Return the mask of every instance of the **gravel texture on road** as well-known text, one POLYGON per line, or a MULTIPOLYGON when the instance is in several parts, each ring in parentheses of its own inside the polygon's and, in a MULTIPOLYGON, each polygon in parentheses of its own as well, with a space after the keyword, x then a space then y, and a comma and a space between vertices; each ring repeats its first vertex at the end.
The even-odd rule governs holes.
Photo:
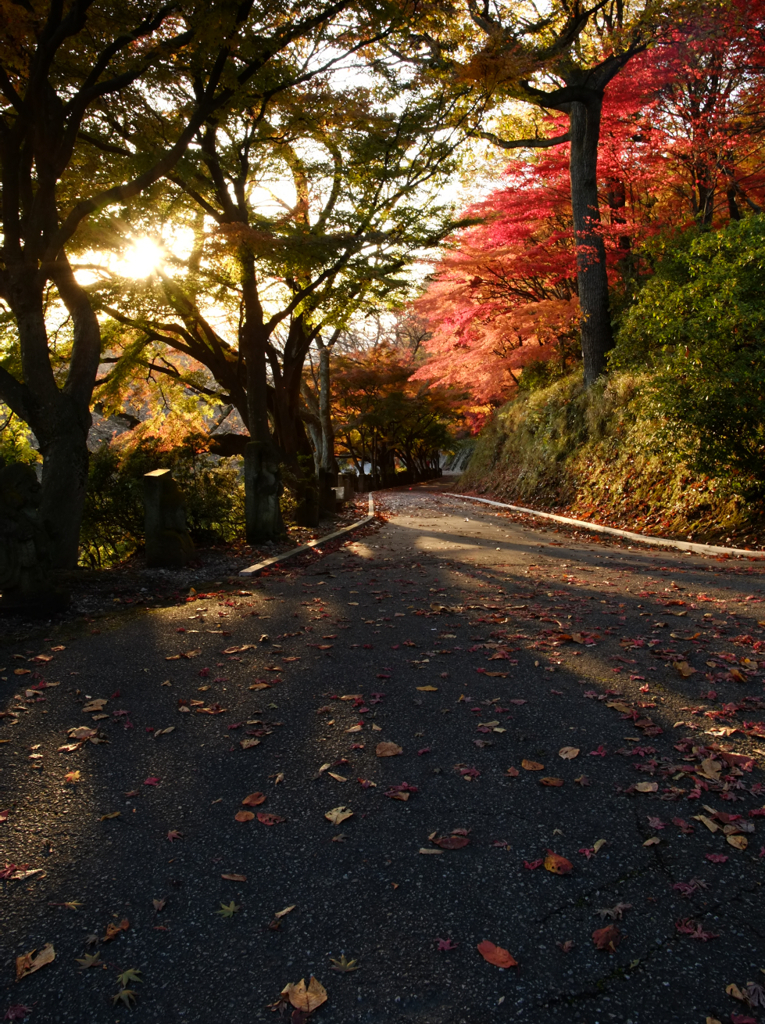
POLYGON ((429 486, 375 495, 386 521, 324 556, 288 563, 255 580, 220 582, 167 605, 40 627, 5 642, 0 661, 0 890, 2 1015, 36 1024, 143 1021, 149 1024, 242 1024, 290 1019, 293 1008, 279 998, 285 985, 315 976, 329 996, 310 1018, 316 1024, 683 1024, 765 1022, 765 687, 765 569, 761 564, 646 550, 529 525, 510 514, 472 507, 429 486), (56 958, 16 981, 17 958, 48 945, 56 958), (508 951, 516 966, 496 967, 476 949, 484 941, 508 951))

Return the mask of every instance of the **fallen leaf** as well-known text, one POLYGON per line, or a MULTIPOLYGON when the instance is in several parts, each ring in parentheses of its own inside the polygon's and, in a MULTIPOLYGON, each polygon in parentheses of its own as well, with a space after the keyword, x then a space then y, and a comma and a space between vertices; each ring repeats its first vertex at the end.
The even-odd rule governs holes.
POLYGON ((236 821, 241 822, 245 822, 249 821, 254 820, 255 816, 254 812, 248 811, 239 811, 234 816, 236 821))
POLYGON ((263 824, 268 826, 272 826, 286 821, 286 818, 274 813, 268 812, 257 812, 257 820, 263 824))
POLYGON ((687 661, 678 661, 673 663, 673 666, 676 672, 683 678, 687 678, 696 673, 697 670, 690 666, 687 661))
POLYGON ((246 882, 246 875, 230 873, 223 873, 221 876, 222 879, 229 880, 237 882, 246 882))
POLYGON ((592 939, 596 948, 612 953, 616 951, 616 947, 620 942, 623 936, 615 926, 610 925, 603 928, 595 930, 592 934, 592 939))
POLYGON ((244 750, 250 749, 260 744, 260 740, 256 738, 245 738, 240 741, 240 747, 244 750))
POLYGON ((659 787, 657 782, 641 782, 636 784, 634 788, 637 792, 646 793, 657 792, 659 787))
POLYGON ((35 972, 55 959, 55 951, 53 945, 49 943, 42 947, 36 956, 34 949, 27 953, 16 958, 16 980, 18 981, 30 974, 35 972))
POLYGON ((128 930, 130 926, 127 918, 123 918, 118 925, 111 923, 107 924, 105 934, 102 938, 102 942, 112 941, 120 932, 128 930))
POLYGON ((523 759, 521 763, 523 768, 528 771, 540 771, 544 769, 544 765, 538 762, 532 761, 527 759, 523 759))
POLYGON ((481 956, 488 962, 493 965, 503 968, 507 968, 517 966, 517 962, 509 952, 508 950, 498 946, 488 940, 484 940, 476 947, 481 956))
POLYGON ((571 873, 573 866, 571 862, 566 858, 549 851, 544 860, 544 866, 547 871, 555 874, 562 875, 571 873))
POLYGON ((581 749, 569 746, 564 746, 558 752, 560 757, 564 759, 573 759, 577 757, 581 749))
POLYGON ((94 712, 101 712, 108 701, 105 699, 95 699, 83 706, 82 710, 87 713, 94 712))
POLYGON ((539 779, 539 784, 549 787, 560 787, 564 785, 564 780, 556 777, 543 777, 539 779))
POLYGON ((88 727, 82 726, 76 728, 70 729, 67 734, 71 739, 80 740, 86 740, 97 735, 97 730, 88 727))
POLYGON ((746 837, 742 835, 728 835, 726 838, 727 843, 738 850, 745 850, 748 845, 748 841, 746 837))
POLYGON ((280 919, 288 914, 295 909, 297 905, 293 904, 274 914, 274 919, 280 919))
POLYGON ((360 966, 357 959, 348 960, 345 954, 342 954, 339 960, 331 958, 332 970, 342 973, 347 973, 358 969, 360 966))
POLYGON ((353 816, 353 812, 348 808, 341 805, 326 812, 324 816, 328 821, 334 825, 336 825, 353 816))
POLYGON ((377 757, 386 757, 395 756, 403 753, 403 748, 392 742, 382 742, 376 745, 376 753, 377 757))
POLYGON ((436 692, 439 688, 431 685, 427 685, 425 686, 420 686, 416 687, 417 690, 423 692, 436 692))
POLYGON ((100 958, 100 952, 92 955, 87 953, 83 958, 76 958, 76 960, 81 966, 81 970, 85 970, 91 968, 91 967, 102 966, 100 958))
POLYGON ((433 833, 430 837, 431 841, 442 849, 447 849, 454 850, 466 847, 470 842, 469 837, 459 834, 454 834, 442 837, 438 837, 437 833, 433 833))
POLYGON ((74 770, 76 771, 71 771, 65 774, 64 779, 64 784, 74 784, 80 781, 81 775, 81 770, 74 770))
POLYGON ((232 919, 235 913, 236 913, 241 909, 241 905, 236 905, 233 900, 227 905, 221 902, 221 909, 215 912, 225 919, 232 919))
POLYGON ((287 997, 291 1005, 298 1010, 308 1015, 327 1001, 327 991, 315 977, 311 976, 308 986, 303 979, 299 983, 286 985, 281 994, 287 997))
POLYGON ((645 847, 653 845, 659 844, 661 841, 659 837, 653 836, 646 840, 642 845, 645 847))
POLYGON ((242 801, 243 806, 258 806, 265 802, 267 796, 261 792, 254 792, 245 797, 242 801))

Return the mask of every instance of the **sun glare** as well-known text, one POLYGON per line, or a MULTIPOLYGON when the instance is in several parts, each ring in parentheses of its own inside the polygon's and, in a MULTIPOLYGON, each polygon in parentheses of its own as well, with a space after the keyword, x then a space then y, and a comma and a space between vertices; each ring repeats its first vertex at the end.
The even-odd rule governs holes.
POLYGON ((135 239, 118 264, 119 271, 126 276, 136 279, 147 277, 161 264, 164 255, 162 247, 153 240, 147 237, 142 237, 135 239))

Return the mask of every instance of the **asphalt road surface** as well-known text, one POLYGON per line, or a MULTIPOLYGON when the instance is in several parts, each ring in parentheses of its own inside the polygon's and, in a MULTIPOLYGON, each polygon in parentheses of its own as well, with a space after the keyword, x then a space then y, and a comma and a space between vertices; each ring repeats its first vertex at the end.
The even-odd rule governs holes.
POLYGON ((291 1018, 293 1006, 279 996, 286 985, 315 976, 328 995, 309 1020, 323 1024, 644 1024, 765 1021, 765 689, 765 592, 762 562, 702 558, 571 536, 422 488, 382 495, 388 520, 333 552, 250 581, 220 581, 172 606, 52 624, 5 648, 0 662, 0 900, 1 1016, 36 1024, 143 1021, 149 1024, 247 1024, 291 1018))

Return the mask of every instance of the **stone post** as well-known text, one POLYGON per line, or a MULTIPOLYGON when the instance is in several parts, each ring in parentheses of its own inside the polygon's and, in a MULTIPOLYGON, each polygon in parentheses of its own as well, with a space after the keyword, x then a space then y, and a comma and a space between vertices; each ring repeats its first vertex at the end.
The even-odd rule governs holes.
POLYGON ((187 530, 185 509, 181 493, 169 469, 158 469, 144 475, 145 537, 146 562, 149 567, 179 567, 185 565, 194 553, 194 545, 187 530))
POLYGON ((279 499, 283 490, 278 453, 273 445, 265 442, 249 442, 245 448, 245 504, 246 538, 248 543, 256 544, 277 539, 285 533, 279 499))

